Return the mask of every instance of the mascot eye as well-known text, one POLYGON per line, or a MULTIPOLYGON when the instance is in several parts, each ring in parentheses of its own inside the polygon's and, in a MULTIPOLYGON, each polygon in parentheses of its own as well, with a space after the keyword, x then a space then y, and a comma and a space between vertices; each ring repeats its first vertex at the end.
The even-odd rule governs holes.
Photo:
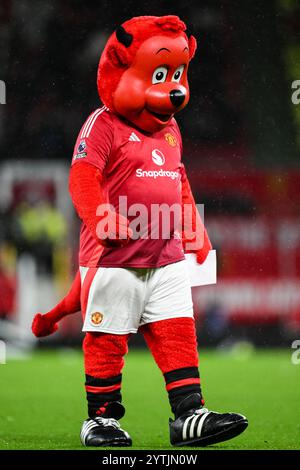
POLYGON ((174 82, 179 82, 182 76, 184 69, 184 65, 181 65, 181 66, 177 68, 173 75, 172 80, 174 82))
POLYGON ((168 73, 168 69, 165 67, 161 67, 163 66, 159 67, 154 71, 152 78, 152 84, 155 84, 165 82, 168 73))

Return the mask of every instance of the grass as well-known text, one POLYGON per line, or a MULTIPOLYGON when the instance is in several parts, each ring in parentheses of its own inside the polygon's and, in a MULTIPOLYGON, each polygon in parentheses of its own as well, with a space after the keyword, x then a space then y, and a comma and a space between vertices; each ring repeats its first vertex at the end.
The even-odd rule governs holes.
MULTIPOLYGON (((202 384, 208 408, 218 411, 239 411, 249 418, 249 427, 243 434, 232 440, 210 447, 210 449, 300 449, 300 366, 292 365, 290 358, 290 351, 271 350, 267 351, 249 351, 245 354, 235 353, 225 354, 205 351, 201 352, 201 366, 202 384)), ((7 365, 0 365, 0 449, 82 449, 79 439, 79 432, 82 421, 86 418, 86 408, 84 386, 83 361, 80 352, 62 350, 51 352, 36 352, 26 360, 9 361, 7 365)), ((131 449, 171 449, 168 434, 168 420, 170 413, 162 377, 148 352, 132 350, 128 355, 124 372, 123 391, 123 401, 126 406, 126 415, 122 420, 122 427, 130 432, 134 445, 131 449)))

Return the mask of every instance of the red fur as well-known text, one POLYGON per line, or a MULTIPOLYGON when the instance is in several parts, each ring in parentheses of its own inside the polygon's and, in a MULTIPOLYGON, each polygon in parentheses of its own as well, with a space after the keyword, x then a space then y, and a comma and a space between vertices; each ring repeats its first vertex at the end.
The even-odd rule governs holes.
POLYGON ((193 318, 181 317, 183 318, 174 318, 155 322, 144 325, 140 329, 153 356, 158 366, 163 374, 172 370, 187 367, 198 367, 198 358, 197 343, 195 327, 195 323, 193 318))
POLYGON ((102 176, 99 170, 94 166, 85 162, 81 162, 71 167, 69 188, 72 200, 79 216, 86 225, 96 240, 103 246, 117 246, 127 244, 132 233, 128 226, 129 222, 125 217, 112 211, 106 213, 105 218, 112 230, 111 233, 107 232, 107 238, 103 239, 97 235, 104 235, 97 233, 97 226, 102 217, 97 215, 97 209, 102 204, 107 204, 108 200, 105 196, 101 188, 102 176))
POLYGON ((40 313, 36 314, 33 320, 32 325, 32 330, 33 334, 37 337, 42 337, 47 336, 55 332, 58 328, 58 322, 64 317, 70 314, 76 313, 81 310, 80 301, 80 297, 81 285, 80 274, 78 270, 75 278, 73 283, 67 295, 51 310, 47 313, 43 315, 40 313))
POLYGON ((128 345, 127 345, 130 334, 122 335, 118 335, 102 333, 92 333, 88 332, 85 336, 83 343, 84 358, 85 364, 85 373, 97 378, 107 378, 121 374, 124 364, 124 357, 128 351, 128 345))
POLYGON ((162 17, 148 16, 135 17, 127 21, 122 24, 128 34, 132 34, 133 38, 132 44, 128 48, 118 41, 115 32, 111 35, 101 56, 98 69, 97 85, 100 98, 103 103, 114 112, 113 95, 119 83, 124 72, 132 63, 139 48, 144 41, 154 36, 161 36, 176 37, 181 36, 185 37, 189 44, 190 50, 190 60, 194 56, 196 48, 196 39, 192 36, 188 39, 185 33, 186 25, 176 16, 171 15, 162 17))
POLYGON ((99 220, 96 216, 97 209, 100 204, 105 204, 107 201, 101 189, 101 185, 102 177, 99 170, 94 166, 85 162, 81 162, 72 166, 70 173, 69 185, 69 189, 74 206, 79 216, 85 223, 96 240, 99 242, 96 231, 97 225, 99 220))
MULTIPOLYGON (((182 317, 155 322, 144 325, 140 329, 155 360, 162 373, 181 368, 188 367, 198 367, 198 358, 197 343, 194 319, 182 317)), ((102 333, 86 333, 83 344, 83 348, 85 361, 85 370, 86 374, 99 378, 106 378, 120 374, 124 365, 124 357, 128 351, 128 340, 131 334, 123 335, 118 335, 102 333)))

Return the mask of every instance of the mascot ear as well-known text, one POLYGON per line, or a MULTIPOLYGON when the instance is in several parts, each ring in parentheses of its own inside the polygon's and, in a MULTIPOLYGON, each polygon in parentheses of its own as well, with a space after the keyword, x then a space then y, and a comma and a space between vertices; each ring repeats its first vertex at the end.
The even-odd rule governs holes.
POLYGON ((126 52, 126 50, 124 50, 120 47, 117 45, 110 45, 107 50, 107 54, 108 58, 112 63, 114 66, 119 67, 126 67, 128 64, 128 60, 126 52))
POLYGON ((124 28, 123 26, 118 26, 118 27, 116 30, 116 34, 117 40, 127 48, 132 44, 133 38, 132 34, 128 33, 124 28))
POLYGON ((189 50, 190 61, 194 56, 197 48, 197 42, 195 37, 191 35, 188 40, 189 50))

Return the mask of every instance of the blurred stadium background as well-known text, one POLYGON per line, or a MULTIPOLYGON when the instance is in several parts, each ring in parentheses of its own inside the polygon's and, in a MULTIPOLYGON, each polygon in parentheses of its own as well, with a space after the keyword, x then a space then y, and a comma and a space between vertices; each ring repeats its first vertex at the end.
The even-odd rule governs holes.
MULTIPOLYGON (((300 106, 291 104, 292 82, 300 77, 300 8, 297 0, 256 1, 202 0, 173 8, 192 28, 199 41, 198 53, 190 69, 191 103, 178 117, 184 138, 184 157, 197 202, 205 204, 206 225, 218 253, 218 285, 193 290, 200 345, 225 345, 240 341, 248 341, 258 346, 287 345, 300 334, 300 159, 300 106)), ((107 38, 116 25, 133 15, 170 13, 170 2, 154 0, 143 6, 135 2, 47 0, 42 3, 35 1, 2 0, 0 6, 1 78, 7 85, 7 104, 0 107, 0 297, 1 338, 12 340, 16 347, 34 344, 29 327, 33 313, 48 309, 65 293, 77 268, 77 247, 79 225, 68 196, 68 169, 76 136, 86 116, 99 105, 95 82, 98 59, 107 38)), ((59 332, 45 344, 76 344, 80 342, 80 314, 65 321, 59 332)))

